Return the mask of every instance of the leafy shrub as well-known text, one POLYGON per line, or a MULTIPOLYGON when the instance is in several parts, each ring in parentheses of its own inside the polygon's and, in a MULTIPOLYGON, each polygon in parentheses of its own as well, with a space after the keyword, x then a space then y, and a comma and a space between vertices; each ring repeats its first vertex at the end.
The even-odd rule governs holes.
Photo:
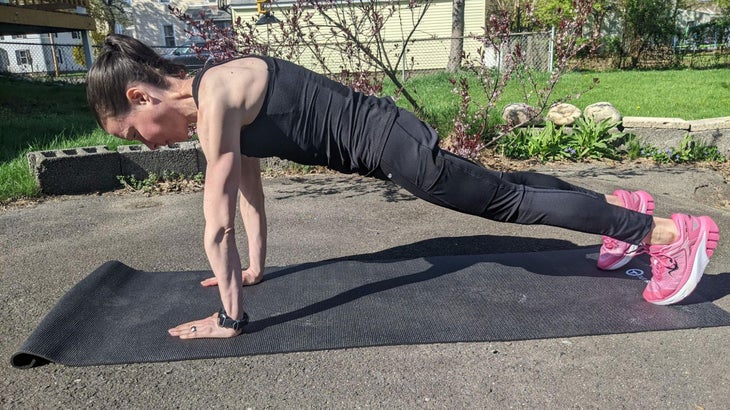
POLYGON ((549 121, 543 129, 533 127, 516 129, 499 142, 499 151, 505 156, 518 159, 537 158, 543 161, 559 159, 567 159, 580 160, 590 158, 597 159, 618 157, 617 143, 623 135, 617 133, 613 134, 609 131, 617 125, 607 120, 596 123, 589 119, 580 118, 576 121, 570 134, 566 133, 563 127, 557 127, 549 121))
POLYGON ((713 162, 725 162, 726 159, 716 146, 708 146, 694 141, 688 133, 677 148, 660 149, 650 144, 642 144, 639 138, 632 134, 613 133, 609 131, 617 125, 608 120, 596 123, 589 119, 579 118, 574 125, 571 134, 567 134, 562 127, 558 128, 551 123, 540 129, 532 127, 516 129, 499 141, 498 150, 504 156, 516 159, 525 159, 534 158, 544 161, 564 159, 573 160, 598 159, 616 159, 627 158, 633 160, 640 158, 649 158, 659 163, 682 163, 708 161, 713 162))
POLYGON ((556 128, 553 123, 549 122, 542 128, 533 127, 521 128, 516 129, 501 139, 498 145, 498 150, 504 155, 511 158, 520 159, 537 158, 542 161, 560 159, 570 157, 570 151, 567 150, 568 146, 569 137, 564 133, 562 128, 556 128))
POLYGON ((572 157, 575 159, 582 159, 591 158, 595 159, 608 158, 618 158, 616 143, 622 136, 620 133, 612 133, 609 131, 619 123, 613 122, 609 119, 596 123, 591 119, 582 117, 577 119, 573 127, 573 132, 570 139, 570 148, 574 149, 572 157))

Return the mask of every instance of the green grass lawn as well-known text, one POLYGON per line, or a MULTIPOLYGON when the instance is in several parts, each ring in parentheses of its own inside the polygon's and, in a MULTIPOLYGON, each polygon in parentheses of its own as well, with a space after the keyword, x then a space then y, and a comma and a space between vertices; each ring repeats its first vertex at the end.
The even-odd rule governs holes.
POLYGON ((581 108, 595 102, 606 101, 610 102, 625 116, 676 117, 688 120, 730 116, 730 70, 711 69, 713 70, 641 71, 594 73, 589 74, 573 73, 565 77, 558 90, 557 95, 569 91, 571 86, 589 82, 593 77, 598 78, 599 82, 595 89, 583 95, 573 103, 581 108))
POLYGON ((100 145, 106 145, 113 149, 126 142, 110 136, 99 129, 93 116, 86 105, 85 86, 13 80, 0 76, 0 202, 23 197, 32 197, 38 194, 33 178, 30 173, 26 157, 28 152, 54 149, 100 145))
MULTIPOLYGON (((86 104, 84 85, 73 85, 24 81, 0 77, 0 196, 0 202, 38 194, 27 165, 26 154, 31 151, 87 146, 106 145, 112 150, 127 142, 111 137, 100 130, 86 104)), ((705 70, 641 71, 587 73, 578 72, 566 74, 553 92, 553 99, 581 95, 568 101, 582 109, 592 103, 606 101, 617 107, 626 116, 680 117, 687 120, 730 116, 730 69, 705 70), (593 78, 598 78, 598 84, 588 92, 583 92, 593 83, 593 78)), ((459 97, 451 92, 453 88, 446 73, 416 77, 408 84, 422 103, 428 122, 437 128, 441 135, 448 135, 453 126, 452 121, 458 109, 459 97)), ((490 116, 493 121, 498 121, 501 110, 506 104, 525 101, 517 83, 512 81, 490 116)), ((385 94, 391 94, 394 88, 385 83, 385 94)), ((477 102, 483 99, 478 92, 473 95, 477 102)), ((405 99, 401 98, 397 104, 407 107, 405 99)), ((478 90, 476 82, 472 81, 472 90, 478 90)))
MULTIPOLYGON (((552 93, 552 101, 563 100, 582 108, 597 102, 610 102, 625 116, 676 117, 688 120, 730 116, 730 69, 712 69, 710 70, 636 71, 587 73, 577 72, 565 74, 552 93), (595 77, 599 82, 589 91, 595 77)), ((451 121, 458 111, 459 97, 451 92, 452 87, 447 74, 434 74, 413 79, 409 83, 416 91, 431 125, 436 126, 441 135, 448 134, 452 127, 451 121)), ((511 82, 490 116, 493 122, 498 121, 503 107, 514 102, 525 102, 524 93, 516 82, 511 82)), ((478 83, 472 79, 470 88, 473 92, 479 90, 478 83)), ((476 103, 483 102, 483 93, 475 92, 476 103)), ((410 107, 402 97, 398 103, 404 107, 410 107)), ((392 93, 393 87, 386 85, 386 92, 392 93)), ((534 105, 536 101, 532 97, 527 102, 534 105)))

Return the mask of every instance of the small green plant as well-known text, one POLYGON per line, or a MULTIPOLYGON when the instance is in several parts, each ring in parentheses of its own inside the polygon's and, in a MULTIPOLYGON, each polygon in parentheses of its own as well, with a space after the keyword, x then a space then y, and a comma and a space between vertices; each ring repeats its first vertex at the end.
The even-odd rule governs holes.
POLYGON ((557 127, 549 121, 543 129, 529 128, 517 129, 500 141, 500 151, 506 156, 518 159, 537 158, 543 161, 562 159, 581 160, 590 158, 597 159, 618 157, 616 142, 623 136, 618 133, 609 132, 617 124, 607 120, 596 123, 591 120, 581 118, 576 121, 571 134, 567 134, 563 127, 557 127))
POLYGON ((644 150, 645 146, 641 142, 640 138, 634 134, 629 133, 625 135, 625 139, 624 154, 628 159, 633 160, 644 157, 644 150))
POLYGON ((498 149, 501 154, 509 158, 522 159, 530 158, 527 149, 527 143, 532 137, 533 129, 529 127, 527 128, 519 128, 512 131, 512 132, 501 139, 498 144, 498 149))
POLYGON ((290 161, 288 165, 288 167, 289 171, 294 173, 301 174, 306 174, 315 172, 317 170, 317 166, 309 165, 305 165, 290 161))
POLYGON ((711 162, 725 162, 726 158, 719 150, 716 146, 709 146, 698 142, 692 139, 691 135, 687 134, 683 139, 678 148, 666 148, 662 149, 650 144, 642 145, 637 137, 631 136, 627 142, 627 155, 629 159, 645 158, 649 158, 659 163, 667 164, 674 163, 685 163, 706 161, 711 162))
POLYGON ((692 139, 691 135, 687 134, 682 141, 679 148, 675 151, 673 159, 676 162, 690 162, 705 161, 724 162, 725 158, 716 146, 708 146, 697 142, 692 139))
POLYGON ((616 150, 615 142, 623 136, 619 133, 612 133, 609 131, 619 123, 606 119, 597 123, 590 119, 579 117, 573 126, 573 131, 570 137, 570 146, 573 159, 582 159, 591 158, 595 159, 610 158, 618 158, 617 148, 616 150))
POLYGON ((133 191, 138 191, 147 192, 155 185, 161 180, 158 175, 154 173, 149 173, 148 177, 144 179, 138 179, 135 175, 127 176, 117 176, 117 178, 122 185, 127 189, 133 191))
POLYGON ((165 171, 160 175, 153 173, 149 173, 148 177, 144 179, 139 179, 135 176, 118 176, 117 178, 125 189, 146 194, 169 192, 198 191, 203 187, 205 178, 203 173, 198 173, 191 176, 187 176, 172 172, 165 171))
POLYGON ((204 184, 205 180, 205 176, 202 172, 198 172, 200 173, 195 174, 192 178, 193 181, 198 184, 204 184))
POLYGON ((568 137, 564 132, 562 128, 557 128, 553 123, 548 122, 544 128, 531 127, 515 129, 499 141, 498 148, 501 153, 509 158, 521 159, 536 158, 542 161, 561 159, 566 158, 570 156, 570 152, 565 149, 568 141, 568 137))
POLYGON ((528 141, 528 152, 530 157, 538 158, 542 161, 560 159, 566 156, 565 146, 566 136, 562 128, 556 128, 553 123, 549 122, 545 126, 528 141))
POLYGON ((633 160, 640 158, 649 158, 659 163, 685 163, 706 161, 711 162, 725 162, 726 159, 716 146, 708 146, 693 140, 688 133, 677 148, 660 149, 650 144, 642 144, 639 138, 632 134, 613 133, 609 131, 615 127, 616 123, 606 120, 597 123, 580 117, 576 122, 570 135, 566 134, 563 129, 548 123, 543 129, 529 128, 516 129, 501 139, 498 145, 499 152, 506 157, 517 159, 537 158, 542 161, 565 159, 576 160, 609 158, 614 159, 626 158, 633 160), (623 141, 622 150, 618 145, 623 141))

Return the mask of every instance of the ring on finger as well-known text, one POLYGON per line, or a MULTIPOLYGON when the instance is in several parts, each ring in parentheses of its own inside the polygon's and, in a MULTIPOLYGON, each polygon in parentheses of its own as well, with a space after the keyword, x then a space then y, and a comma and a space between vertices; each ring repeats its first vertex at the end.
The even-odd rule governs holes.
POLYGON ((197 331, 197 330, 196 326, 192 326, 190 329, 190 332, 193 333, 197 331))

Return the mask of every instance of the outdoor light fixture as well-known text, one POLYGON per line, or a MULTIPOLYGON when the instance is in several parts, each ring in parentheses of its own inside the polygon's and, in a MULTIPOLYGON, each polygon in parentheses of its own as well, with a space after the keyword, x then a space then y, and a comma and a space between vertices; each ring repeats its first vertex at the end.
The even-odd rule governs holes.
MULTIPOLYGON (((271 4, 270 0, 256 0, 257 7, 257 11, 261 16, 255 25, 264 25, 275 24, 280 22, 276 17, 271 14, 271 4)), ((225 0, 218 0, 221 1, 225 0)))

